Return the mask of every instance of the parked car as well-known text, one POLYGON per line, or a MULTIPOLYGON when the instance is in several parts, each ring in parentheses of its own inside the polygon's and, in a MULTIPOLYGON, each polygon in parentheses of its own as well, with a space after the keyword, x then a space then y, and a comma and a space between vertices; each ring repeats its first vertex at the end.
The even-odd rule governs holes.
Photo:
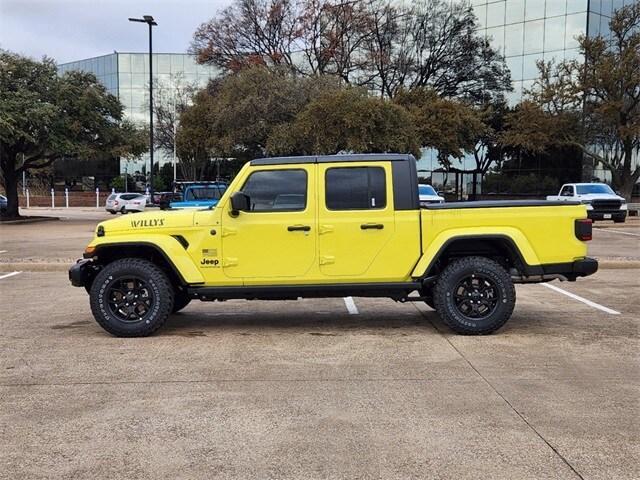
POLYGON ((177 192, 162 192, 159 199, 158 204, 161 210, 166 210, 171 208, 171 202, 180 202, 182 199, 182 195, 177 192))
POLYGON ((107 199, 105 209, 112 214, 120 213, 125 214, 131 212, 140 212, 144 211, 147 200, 146 195, 135 193, 113 193, 107 199))
POLYGON ((6 197, 2 195, 0 195, 0 211, 5 211, 7 208, 8 203, 6 197))
POLYGON ((554 201, 575 201, 586 205, 588 218, 594 220, 612 220, 617 223, 625 222, 628 211, 628 207, 625 199, 614 192, 609 185, 602 183, 573 183, 563 185, 558 196, 546 196, 547 200, 554 201))
POLYGON ((433 186, 426 184, 419 184, 418 188, 419 192, 419 198, 420 206, 423 207, 431 204, 435 204, 444 203, 445 199, 437 193, 433 186))
POLYGON ((111 334, 125 337, 146 336, 160 328, 170 315, 186 307, 194 299, 209 301, 233 299, 274 300, 360 296, 390 298, 399 302, 424 302, 435 309, 444 322, 457 333, 486 334, 499 329, 511 317, 516 301, 515 283, 547 282, 556 279, 573 281, 596 272, 598 261, 587 257, 587 242, 593 236, 585 205, 570 202, 526 201, 452 202, 419 207, 416 159, 412 155, 384 154, 257 158, 245 164, 213 210, 190 211, 186 209, 146 212, 132 220, 121 218, 101 222, 82 259, 69 270, 70 283, 88 290, 91 309, 97 322, 111 334))
POLYGON ((206 208, 215 206, 218 202, 226 190, 227 184, 223 182, 186 182, 178 184, 182 189, 182 198, 178 201, 170 201, 170 208, 206 208))

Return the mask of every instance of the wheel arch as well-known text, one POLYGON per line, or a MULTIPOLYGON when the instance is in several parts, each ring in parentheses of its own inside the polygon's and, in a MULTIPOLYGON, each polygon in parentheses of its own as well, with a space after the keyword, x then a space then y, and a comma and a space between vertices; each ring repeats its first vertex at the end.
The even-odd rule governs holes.
MULTIPOLYGON (((451 260, 467 256, 482 256, 496 260, 507 269, 514 267, 520 272, 530 274, 537 268, 529 263, 518 244, 512 237, 506 234, 493 234, 454 235, 442 241, 431 258, 425 254, 414 271, 414 276, 423 278, 429 276, 438 274, 451 260)), ((528 252, 530 257, 532 252, 528 252)))
POLYGON ((173 242, 173 245, 160 245, 154 242, 138 241, 130 241, 112 242, 95 245, 95 249, 92 255, 98 265, 106 265, 116 260, 124 258, 140 258, 148 260, 165 271, 174 286, 184 286, 203 283, 203 279, 197 268, 191 260, 180 241, 167 236, 167 241, 173 242))

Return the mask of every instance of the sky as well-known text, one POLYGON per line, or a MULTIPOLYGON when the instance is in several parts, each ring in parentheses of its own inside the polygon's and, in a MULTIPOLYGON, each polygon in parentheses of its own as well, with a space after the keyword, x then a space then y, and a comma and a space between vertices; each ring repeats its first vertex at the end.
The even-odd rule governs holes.
POLYGON ((53 58, 60 63, 116 52, 148 52, 148 28, 145 24, 128 22, 128 18, 151 14, 158 24, 153 33, 153 47, 155 52, 185 52, 188 48, 195 29, 202 23, 213 17, 217 11, 230 4, 232 0, 0 0, 0 48, 23 54, 38 59, 45 55, 53 58))

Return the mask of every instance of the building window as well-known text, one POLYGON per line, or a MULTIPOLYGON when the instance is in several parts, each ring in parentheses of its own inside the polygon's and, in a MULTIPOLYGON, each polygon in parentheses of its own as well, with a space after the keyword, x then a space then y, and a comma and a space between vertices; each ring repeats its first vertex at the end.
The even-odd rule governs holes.
POLYGON ((545 0, 526 0, 525 16, 525 20, 534 20, 544 18, 545 12, 545 0))
POLYGON ((505 55, 508 56, 522 55, 523 51, 523 37, 524 23, 517 23, 519 24, 507 25, 505 28, 505 55))
POLYGON ((493 27, 497 26, 504 25, 505 19, 505 2, 498 2, 487 5, 487 14, 486 27, 493 27))
POLYGON ((577 37, 582 34, 586 34, 586 29, 587 13, 579 13, 581 14, 567 15, 566 20, 565 45, 566 49, 578 48, 579 44, 577 37))
POLYGON ((545 52, 557 50, 563 50, 564 46, 566 18, 562 15, 561 17, 549 18, 545 19, 544 48, 545 52))
POLYGON ((525 0, 507 0, 506 5, 506 24, 516 23, 524 21, 525 0))
POLYGON ((525 54, 535 53, 543 51, 544 27, 544 20, 536 20, 538 21, 525 22, 524 49, 525 54))
POLYGON ((587 12, 588 0, 567 0, 567 14, 577 13, 582 12, 587 12))
POLYGON ((290 170, 265 170, 252 172, 241 190, 250 197, 251 211, 258 212, 281 211, 302 211, 306 208, 307 190, 307 174, 305 170, 298 169, 290 170))
POLYGON ((342 168, 331 168, 326 171, 325 178, 325 197, 326 207, 330 210, 356 210, 383 209, 386 205, 386 191, 385 170, 380 167, 344 167, 342 168))
POLYGON ((553 1, 546 1, 546 8, 545 17, 552 17, 556 16, 565 15, 566 11, 566 5, 565 0, 560 1, 557 0, 553 1))

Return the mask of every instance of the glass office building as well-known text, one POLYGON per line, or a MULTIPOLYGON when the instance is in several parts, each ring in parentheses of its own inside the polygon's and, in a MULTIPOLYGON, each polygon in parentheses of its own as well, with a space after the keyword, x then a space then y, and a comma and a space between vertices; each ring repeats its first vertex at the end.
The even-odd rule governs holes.
MULTIPOLYGON (((149 125, 149 55, 142 53, 131 53, 115 52, 107 55, 61 64, 58 68, 60 74, 74 70, 93 72, 108 91, 119 98, 124 107, 125 116, 140 125, 149 125)), ((153 54, 153 73, 154 85, 159 85, 162 90, 163 98, 171 98, 171 93, 175 88, 175 84, 205 86, 209 80, 219 74, 215 67, 197 64, 194 56, 186 54, 164 53, 153 54)), ((120 159, 120 173, 149 172, 149 153, 132 160, 120 159)), ((172 153, 161 150, 154 150, 154 161, 161 165, 172 160, 172 153)))
MULTIPOLYGON (((606 37, 610 35, 609 22, 614 11, 638 0, 469 0, 478 19, 480 30, 502 54, 511 73, 513 91, 506 94, 510 104, 515 104, 521 101, 524 90, 531 88, 538 75, 537 60, 554 60, 559 61, 580 58, 577 38, 581 35, 595 36, 600 34, 606 37)), ((419 162, 419 168, 424 175, 441 167, 437 159, 437 151, 426 150, 419 162)), ((464 170, 473 169, 475 165, 473 158, 469 157, 460 161, 454 160, 452 166, 464 170)), ((601 169, 595 169, 594 176, 601 178, 609 178, 609 173, 601 169)), ((466 187, 470 180, 466 174, 463 183, 466 187)), ((434 176, 435 180, 445 174, 439 174, 434 176)))

